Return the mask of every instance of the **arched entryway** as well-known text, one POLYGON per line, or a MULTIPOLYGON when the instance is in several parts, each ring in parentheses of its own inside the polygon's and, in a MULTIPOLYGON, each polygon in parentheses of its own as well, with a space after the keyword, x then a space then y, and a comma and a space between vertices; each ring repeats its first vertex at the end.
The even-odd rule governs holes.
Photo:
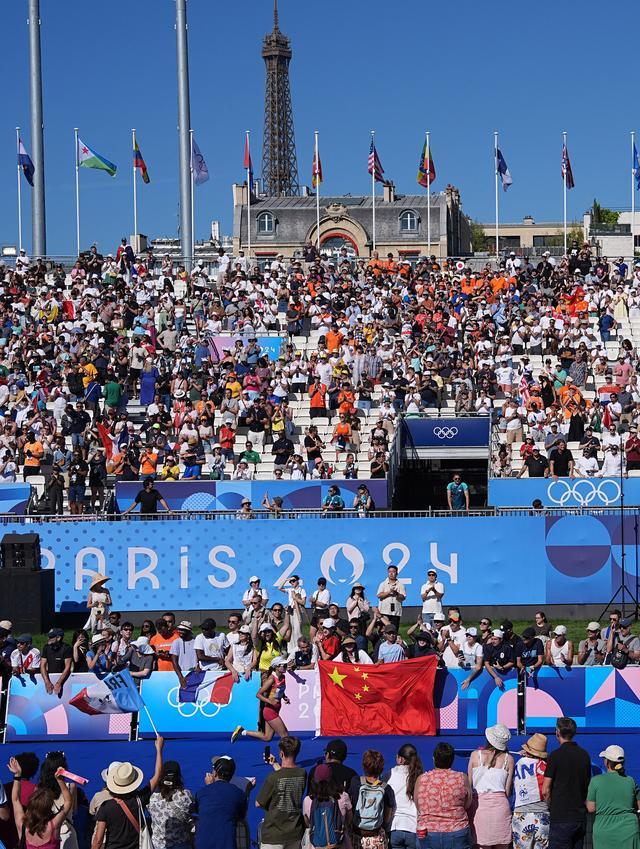
POLYGON ((356 242, 351 236, 343 232, 335 231, 321 235, 320 249, 323 254, 335 258, 341 255, 345 255, 350 259, 355 259, 358 255, 358 247, 356 242))

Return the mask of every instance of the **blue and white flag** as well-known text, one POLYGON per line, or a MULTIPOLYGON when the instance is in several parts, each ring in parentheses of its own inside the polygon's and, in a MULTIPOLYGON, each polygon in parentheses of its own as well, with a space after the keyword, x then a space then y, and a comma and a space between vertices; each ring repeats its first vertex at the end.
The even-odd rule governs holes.
POLYGON ((192 135, 191 168, 193 175, 194 183, 198 185, 202 184, 209 180, 210 177, 208 167, 194 137, 192 135))
POLYGON ((21 140, 19 140, 18 153, 18 165, 22 170, 26 180, 33 188, 33 178, 35 171, 34 165, 21 140))
POLYGON ((633 173, 635 178, 636 184, 636 190, 640 190, 640 162, 638 156, 638 151, 634 142, 633 149, 633 173))
POLYGON ((511 186, 513 181, 506 162, 499 148, 496 151, 496 168, 502 182, 503 190, 506 191, 511 186))
POLYGON ((84 688, 70 700, 70 704, 82 712, 90 715, 109 714, 121 714, 135 712, 144 708, 144 702, 129 671, 125 669, 119 672, 109 674, 95 684, 84 688))

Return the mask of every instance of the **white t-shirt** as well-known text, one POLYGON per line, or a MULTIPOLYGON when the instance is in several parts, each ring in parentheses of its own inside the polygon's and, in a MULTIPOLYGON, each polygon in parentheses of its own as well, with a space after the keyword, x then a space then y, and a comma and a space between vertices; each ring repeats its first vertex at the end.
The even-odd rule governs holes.
POLYGON ((244 672, 246 668, 250 667, 252 662, 253 654, 252 650, 246 650, 248 646, 238 643, 234 643, 232 646, 232 663, 235 669, 239 672, 244 672))
POLYGON ((470 647, 466 640, 461 647, 464 657, 464 669, 473 669, 476 665, 478 658, 482 658, 483 654, 483 648, 481 644, 477 642, 470 647))
POLYGON ((178 658, 178 665, 182 673, 193 671, 198 663, 195 651, 195 646, 196 640, 192 639, 186 642, 181 636, 171 643, 170 651, 170 655, 178 658))
POLYGON ((266 606, 268 599, 268 593, 266 589, 262 587, 255 589, 251 587, 243 593, 243 602, 249 602, 253 597, 257 595, 261 595, 266 606))
POLYGON ((211 661, 199 661, 199 665, 202 670, 221 670, 225 668, 224 658, 229 648, 230 644, 226 634, 218 633, 213 637, 207 638, 202 634, 198 635, 195 639, 194 649, 203 651, 205 655, 216 659, 211 661))
POLYGON ((20 650, 16 648, 11 654, 11 665, 13 670, 19 670, 21 673, 24 672, 34 671, 39 669, 41 656, 39 650, 32 646, 25 655, 21 654, 20 650))
MULTIPOLYGON (((402 602, 398 597, 390 596, 382 600, 379 600, 378 607, 381 614, 386 615, 401 616, 402 612, 402 602)), ((392 583, 387 579, 380 583, 377 594, 388 592, 394 588, 405 596, 405 589, 403 584, 399 581, 392 583)))
POLYGON ((315 609, 317 611, 328 608, 331 601, 331 592, 327 589, 322 590, 318 589, 312 594, 311 598, 316 602, 315 609))
POLYGON ((464 628, 460 628, 456 631, 451 631, 448 626, 441 630, 440 637, 448 642, 442 656, 446 666, 452 668, 459 668, 459 660, 456 653, 454 653, 448 644, 449 639, 453 640, 461 651, 466 642, 466 636, 464 628))
MULTIPOLYGON (((442 613, 442 607, 441 600, 431 593, 430 596, 422 602, 422 613, 429 614, 442 613)), ((439 593, 444 594, 444 587, 442 583, 438 581, 432 584, 428 582, 421 587, 421 596, 425 593, 432 589, 439 593)))

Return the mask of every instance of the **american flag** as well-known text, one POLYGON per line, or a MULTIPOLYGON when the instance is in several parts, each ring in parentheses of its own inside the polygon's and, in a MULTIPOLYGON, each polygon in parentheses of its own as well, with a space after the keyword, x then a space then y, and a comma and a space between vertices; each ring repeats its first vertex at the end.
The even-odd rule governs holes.
POLYGON ((384 182, 384 170, 382 166, 372 137, 368 161, 368 173, 373 175, 376 182, 384 182))
POLYGON ((566 183, 566 187, 568 190, 573 189, 575 185, 571 166, 568 151, 566 144, 563 144, 562 155, 562 165, 561 174, 566 183))

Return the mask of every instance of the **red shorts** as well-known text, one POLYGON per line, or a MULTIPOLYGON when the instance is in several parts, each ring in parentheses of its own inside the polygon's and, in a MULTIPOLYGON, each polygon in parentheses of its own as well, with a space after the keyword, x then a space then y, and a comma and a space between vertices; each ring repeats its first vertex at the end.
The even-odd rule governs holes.
POLYGON ((263 717, 266 722, 279 718, 279 710, 274 709, 271 705, 265 705, 263 709, 263 717))

